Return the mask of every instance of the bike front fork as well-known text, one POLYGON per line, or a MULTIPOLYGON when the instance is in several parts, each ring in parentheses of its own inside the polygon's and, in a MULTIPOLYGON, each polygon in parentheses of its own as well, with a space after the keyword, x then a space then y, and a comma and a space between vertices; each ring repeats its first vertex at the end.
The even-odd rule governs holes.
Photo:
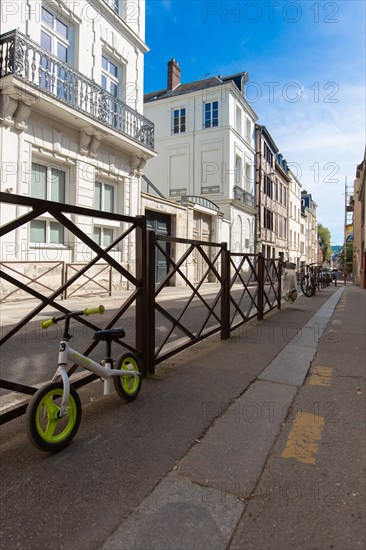
POLYGON ((61 405, 59 413, 59 417, 61 418, 67 415, 68 411, 68 407, 70 392, 70 383, 68 375, 66 369, 66 365, 59 365, 55 375, 51 381, 56 381, 60 376, 63 383, 63 388, 64 388, 61 405))

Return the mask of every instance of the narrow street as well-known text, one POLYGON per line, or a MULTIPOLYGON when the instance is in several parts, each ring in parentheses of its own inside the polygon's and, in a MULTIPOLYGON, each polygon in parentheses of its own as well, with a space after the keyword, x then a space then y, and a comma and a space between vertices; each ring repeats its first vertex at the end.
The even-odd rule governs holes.
POLYGON ((127 405, 115 395, 103 397, 101 384, 97 381, 80 390, 83 407, 83 420, 74 441, 63 452, 51 456, 37 451, 28 441, 23 417, 4 425, 1 430, 2 530, 1 548, 47 548, 51 542, 54 549, 191 548, 256 548, 278 550, 285 548, 352 550, 364 547, 364 486, 362 482, 365 445, 365 400, 364 373, 365 293, 354 287, 334 288, 324 290, 311 299, 302 297, 260 322, 252 321, 223 342, 214 336, 160 366, 155 377, 144 381, 139 399, 127 405), (307 440, 305 447, 299 447, 299 437, 307 440))

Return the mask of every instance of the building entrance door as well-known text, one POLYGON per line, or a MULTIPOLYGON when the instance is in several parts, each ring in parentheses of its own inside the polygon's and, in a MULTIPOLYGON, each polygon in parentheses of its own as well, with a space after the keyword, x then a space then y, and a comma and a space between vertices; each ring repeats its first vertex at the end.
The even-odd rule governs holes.
MULTIPOLYGON (((147 223, 147 228, 155 231, 156 235, 169 236, 171 235, 171 216, 169 215, 158 212, 146 210, 145 212, 147 223)), ((168 272, 169 268, 169 261, 160 250, 156 249, 155 258, 155 284, 160 283, 164 278, 168 272)), ((161 242, 160 245, 166 252, 170 256, 171 244, 166 242, 161 242)))
MULTIPOLYGON (((193 239, 203 241, 209 242, 211 239, 211 235, 212 225, 211 216, 199 213, 200 212, 194 212, 194 220, 193 239)), ((195 282, 200 281, 204 273, 207 268, 207 263, 199 252, 195 251, 194 254, 194 276, 195 282)), ((204 247, 205 253, 211 258, 211 252, 209 247, 204 247)), ((210 279, 210 273, 205 279, 207 283, 210 279)))

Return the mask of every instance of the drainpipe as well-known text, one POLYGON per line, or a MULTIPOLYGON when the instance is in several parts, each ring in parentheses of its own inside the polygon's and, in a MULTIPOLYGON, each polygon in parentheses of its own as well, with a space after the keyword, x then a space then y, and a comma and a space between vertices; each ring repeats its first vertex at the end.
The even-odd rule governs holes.
POLYGON ((260 141, 261 133, 261 129, 256 127, 255 134, 255 153, 256 157, 255 176, 255 180, 256 189, 255 187, 256 197, 256 211, 257 209, 255 220, 255 250, 257 253, 262 251, 259 248, 261 245, 261 185, 262 168, 261 163, 260 141), (259 155, 259 163, 258 160, 258 153, 259 155), (259 153, 257 152, 259 147, 259 153))

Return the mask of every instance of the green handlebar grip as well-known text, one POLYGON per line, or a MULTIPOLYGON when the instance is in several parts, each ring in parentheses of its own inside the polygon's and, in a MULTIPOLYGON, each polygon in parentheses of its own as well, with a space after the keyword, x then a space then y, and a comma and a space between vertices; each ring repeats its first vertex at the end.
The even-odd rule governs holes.
POLYGON ((56 322, 54 318, 50 318, 52 319, 42 320, 40 324, 41 328, 46 329, 50 326, 56 322))
POLYGON ((94 308, 85 308, 84 311, 84 315, 98 314, 103 314, 105 311, 105 307, 102 305, 99 306, 94 308))

